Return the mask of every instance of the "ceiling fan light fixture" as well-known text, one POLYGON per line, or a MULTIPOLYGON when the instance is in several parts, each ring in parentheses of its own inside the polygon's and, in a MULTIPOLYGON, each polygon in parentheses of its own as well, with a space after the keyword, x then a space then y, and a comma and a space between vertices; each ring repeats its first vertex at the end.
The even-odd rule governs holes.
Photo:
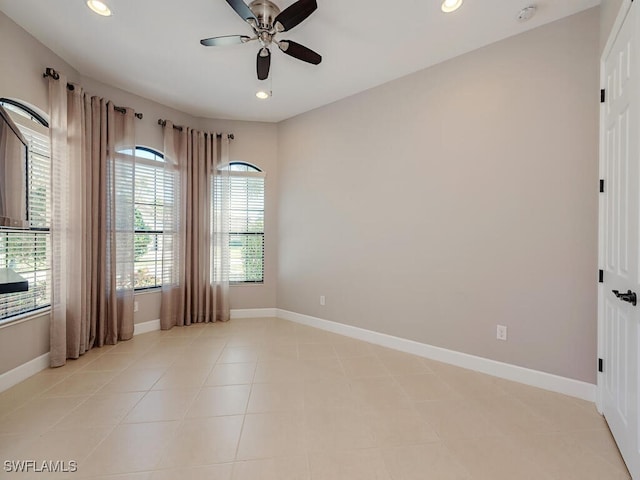
POLYGON ((462 5, 463 1, 464 0, 444 0, 441 7, 442 11, 446 13, 450 13, 456 11, 462 5))
POLYGON ((271 92, 268 92, 264 90, 258 90, 255 95, 258 99, 265 100, 271 97, 271 92))
POLYGON ((104 16, 111 16, 112 12, 108 6, 103 2, 99 0, 87 0, 86 4, 93 12, 99 15, 104 16))

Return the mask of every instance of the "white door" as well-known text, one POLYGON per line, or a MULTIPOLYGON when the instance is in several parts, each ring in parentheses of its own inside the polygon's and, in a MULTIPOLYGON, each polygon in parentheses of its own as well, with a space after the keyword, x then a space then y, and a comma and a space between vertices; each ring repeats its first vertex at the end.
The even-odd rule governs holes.
POLYGON ((639 49, 640 45, 638 5, 634 1, 629 9, 615 40, 604 61, 605 100, 601 115, 601 177, 604 181, 604 191, 601 195, 600 208, 600 266, 605 271, 599 293, 599 355, 602 360, 602 372, 598 377, 599 403, 633 479, 640 480, 640 465, 638 376, 640 371, 638 363, 640 304, 633 306, 634 293, 640 293, 639 265, 640 257, 639 215, 640 191, 640 125, 639 121, 640 103, 639 49))

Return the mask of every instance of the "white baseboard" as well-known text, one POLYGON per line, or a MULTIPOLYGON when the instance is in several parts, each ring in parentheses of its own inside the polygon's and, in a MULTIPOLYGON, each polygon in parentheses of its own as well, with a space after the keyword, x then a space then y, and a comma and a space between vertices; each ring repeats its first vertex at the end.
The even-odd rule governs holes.
POLYGON ((155 319, 157 320, 153 320, 136 324, 134 324, 134 336, 154 331, 160 330, 161 328, 160 323, 160 319, 155 319))
POLYGON ((255 318, 272 317, 276 317, 277 312, 277 308, 261 308, 257 309, 231 309, 231 319, 255 318))
POLYGON ((50 354, 46 353, 7 372, 0 375, 0 392, 4 391, 36 374, 37 373, 49 367, 50 363, 50 354))
MULTIPOLYGON (((416 355, 494 376, 594 402, 596 395, 596 385, 543 372, 438 347, 373 331, 276 308, 266 308, 262 309, 243 309, 231 311, 231 318, 237 319, 248 318, 276 317, 328 331, 374 344, 416 355)), ((5 390, 49 367, 49 352, 28 362, 0 375, 0 392, 5 390)), ((160 330, 160 319, 134 325, 134 335, 160 330)))
POLYGON ((461 367, 497 377, 544 389, 594 402, 596 397, 596 385, 564 377, 497 361, 442 348, 369 330, 280 309, 277 309, 277 316, 283 319, 317 328, 378 345, 461 367))
MULTIPOLYGON (((232 309, 229 316, 233 319, 246 319, 251 318, 276 317, 276 308, 261 308, 259 309, 232 309)), ((134 324, 134 336, 137 335, 159 330, 161 330, 160 319, 134 324)))

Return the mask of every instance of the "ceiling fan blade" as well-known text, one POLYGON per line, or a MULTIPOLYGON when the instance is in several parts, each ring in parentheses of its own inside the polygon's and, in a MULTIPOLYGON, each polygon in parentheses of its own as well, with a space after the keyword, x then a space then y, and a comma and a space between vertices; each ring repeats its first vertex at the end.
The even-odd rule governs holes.
POLYGON ((278 43, 279 48, 285 53, 293 57, 311 64, 317 65, 321 63, 322 59, 321 55, 306 47, 293 41, 287 40, 283 40, 278 43))
POLYGON ((199 42, 204 46, 223 46, 240 44, 245 43, 251 40, 251 38, 247 36, 239 35, 231 35, 227 36, 221 36, 203 39, 199 42))
POLYGON ((317 9, 317 5, 316 0, 299 0, 285 9, 275 18, 274 23, 277 31, 281 32, 289 30, 301 23, 317 9))
POLYGON ((269 74, 271 54, 269 48, 264 47, 258 52, 257 59, 257 75, 259 80, 266 80, 269 74))
POLYGON ((229 5, 235 10, 238 15, 246 21, 252 20, 255 26, 257 24, 257 20, 254 14, 243 0, 226 0, 229 5))

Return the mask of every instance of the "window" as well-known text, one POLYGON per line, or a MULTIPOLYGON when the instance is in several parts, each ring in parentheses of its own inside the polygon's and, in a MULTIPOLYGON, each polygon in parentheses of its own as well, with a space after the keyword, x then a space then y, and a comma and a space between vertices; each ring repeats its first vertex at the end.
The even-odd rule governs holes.
POLYGON ((172 183, 167 176, 164 166, 164 156, 157 151, 144 147, 137 146, 135 154, 135 180, 134 209, 134 263, 135 279, 134 288, 138 290, 162 286, 162 272, 163 265, 162 244, 165 200, 172 198, 172 183))
POLYGON ((221 169, 229 171, 229 255, 230 259, 229 272, 229 282, 234 283, 263 283, 264 277, 264 173, 258 168, 248 163, 242 162, 231 162, 221 169))
POLYGON ((0 102, 16 124, 27 141, 28 146, 27 187, 29 229, 16 230, 9 228, 0 228, 0 268, 11 268, 29 281, 29 291, 7 294, 0 294, 0 321, 50 306, 51 300, 51 242, 50 238, 51 202, 51 160, 48 124, 44 118, 32 109, 16 101, 2 98, 0 102))

